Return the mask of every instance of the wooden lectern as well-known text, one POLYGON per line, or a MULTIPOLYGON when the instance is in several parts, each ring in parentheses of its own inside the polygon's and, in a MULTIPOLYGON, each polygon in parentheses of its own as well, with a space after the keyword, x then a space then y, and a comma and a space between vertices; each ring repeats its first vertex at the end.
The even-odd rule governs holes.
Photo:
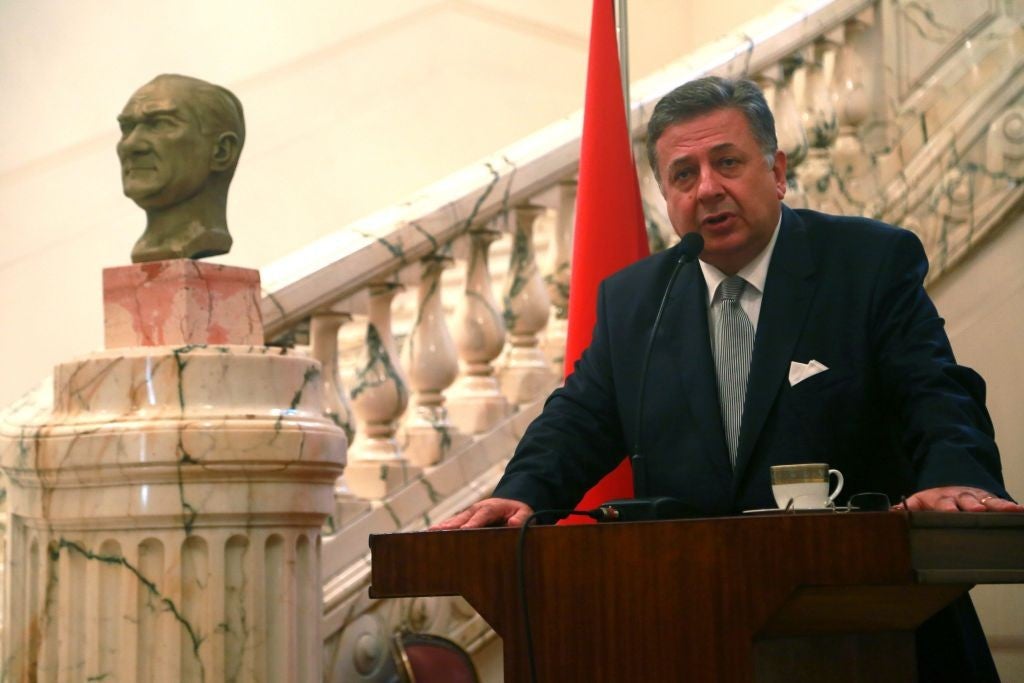
MULTIPOLYGON (((525 569, 537 675, 540 683, 715 681, 915 681, 914 628, 975 583, 1024 582, 1024 516, 1001 514, 883 513, 796 513, 695 520, 530 528, 525 542, 525 569)), ((505 528, 371 535, 372 581, 370 596, 375 598, 456 594, 464 596, 504 640, 506 683, 529 682, 517 569, 518 529, 505 528)))

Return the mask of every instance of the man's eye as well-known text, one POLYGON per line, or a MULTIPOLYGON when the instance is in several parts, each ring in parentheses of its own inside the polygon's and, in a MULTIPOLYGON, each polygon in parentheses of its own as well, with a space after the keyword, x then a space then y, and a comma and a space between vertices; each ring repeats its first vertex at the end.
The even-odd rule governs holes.
POLYGON ((724 167, 729 168, 734 167, 739 164, 739 160, 735 158, 731 157, 726 157, 720 160, 720 164, 724 167))

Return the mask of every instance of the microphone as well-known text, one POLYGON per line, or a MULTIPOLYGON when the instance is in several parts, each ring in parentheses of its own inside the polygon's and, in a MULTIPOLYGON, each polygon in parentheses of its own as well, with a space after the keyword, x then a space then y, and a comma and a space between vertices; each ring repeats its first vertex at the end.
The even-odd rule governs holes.
MULTIPOLYGON (((680 245, 680 254, 666 286, 654 320, 642 363, 639 392, 634 432, 635 436, 633 452, 631 459, 634 478, 634 490, 636 499, 610 501, 605 505, 624 510, 628 508, 631 512, 626 514, 656 514, 667 513, 670 507, 676 504, 683 508, 687 507, 679 501, 668 498, 657 498, 646 501, 641 500, 647 493, 647 482, 645 462, 640 450, 640 438, 645 390, 651 354, 667 301, 677 277, 683 266, 694 261, 703 249, 704 241, 701 235, 695 232, 688 232, 682 238, 680 245), (639 513, 639 509, 646 509, 650 512, 639 513), (668 504, 662 501, 673 501, 668 504)), ((651 517, 631 517, 635 519, 656 519, 669 517, 649 516, 651 517)), ((604 521, 612 520, 625 521, 621 514, 604 521)))
POLYGON ((609 501, 601 505, 589 515, 599 522, 627 522, 678 519, 698 517, 702 516, 700 512, 692 508, 681 500, 669 497, 655 497, 651 498, 623 499, 609 501))

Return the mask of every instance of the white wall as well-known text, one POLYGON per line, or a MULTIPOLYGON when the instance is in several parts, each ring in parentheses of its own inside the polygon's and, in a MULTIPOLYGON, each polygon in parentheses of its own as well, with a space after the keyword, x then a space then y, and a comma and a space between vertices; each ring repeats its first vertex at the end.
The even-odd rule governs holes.
MULTIPOLYGON (((987 381, 988 401, 1002 458, 1004 478, 1010 493, 1019 501, 1024 500, 1024 358, 1024 216, 1018 215, 1014 221, 973 252, 966 262, 938 281, 930 291, 941 315, 946 318, 947 330, 958 361, 977 370, 987 381)), ((1004 681, 1024 681, 1024 585, 976 587, 972 593, 1004 681)))
MULTIPOLYGON (((248 139, 229 199, 229 220, 236 248, 218 261, 257 268, 363 216, 402 200, 417 190, 582 107, 591 3, 584 0, 390 0, 217 1, 91 0, 0 0, 0 224, 0 320, 0 407, 35 385, 57 362, 99 348, 102 343, 100 272, 103 267, 124 264, 144 224, 144 214, 121 195, 114 145, 118 136, 114 118, 132 92, 159 72, 180 72, 217 82, 237 92, 246 107, 248 139)), ((723 3, 692 3, 679 0, 633 0, 629 3, 633 77, 640 77, 777 3, 772 0, 727 0, 730 11, 721 11, 723 3)))

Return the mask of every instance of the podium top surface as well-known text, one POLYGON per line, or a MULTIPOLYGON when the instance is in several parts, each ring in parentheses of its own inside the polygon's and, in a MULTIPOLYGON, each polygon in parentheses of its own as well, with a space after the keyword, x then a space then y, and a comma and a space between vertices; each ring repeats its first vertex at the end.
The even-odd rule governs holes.
MULTIPOLYGON (((643 549, 645 557, 657 556, 667 547, 694 541, 692 537, 709 535, 742 542, 744 537, 776 534, 796 540, 807 534, 834 542, 834 551, 848 558, 863 552, 903 564, 909 580, 921 583, 1024 583, 1024 514, 1004 513, 893 512, 885 512, 773 514, 609 524, 531 527, 528 533, 531 541, 553 543, 559 538, 585 549, 608 543, 627 552, 631 544, 643 549), (903 540, 900 544, 885 543, 879 533, 903 540)), ((513 563, 520 528, 487 528, 467 530, 402 532, 370 535, 370 546, 373 557, 373 584, 370 594, 376 596, 383 576, 377 557, 394 552, 415 556, 419 567, 427 555, 445 563, 456 557, 466 545, 513 563)))

